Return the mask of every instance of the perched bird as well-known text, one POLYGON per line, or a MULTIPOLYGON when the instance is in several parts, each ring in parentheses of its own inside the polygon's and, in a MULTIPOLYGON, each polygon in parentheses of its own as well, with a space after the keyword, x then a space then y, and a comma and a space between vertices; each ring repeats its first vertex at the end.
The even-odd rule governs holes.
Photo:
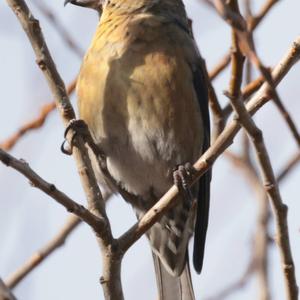
MULTIPOLYGON (((77 92, 80 117, 87 123, 95 141, 107 157, 108 170, 115 180, 121 184, 123 188, 141 199, 139 203, 132 203, 138 217, 142 216, 172 185, 174 168, 179 169, 181 176, 190 171, 180 167, 188 162, 194 162, 210 145, 210 130, 208 106, 207 78, 201 57, 192 36, 184 6, 181 0, 67 0, 67 2, 101 11, 101 18, 92 42, 81 67, 77 85, 77 92)), ((194 268, 200 273, 202 266, 209 211, 210 183, 210 172, 207 172, 191 190, 192 198, 188 197, 189 193, 180 193, 176 204, 147 233, 153 253, 160 296, 162 300, 194 299, 189 269, 187 248, 190 237, 194 232, 194 268)))

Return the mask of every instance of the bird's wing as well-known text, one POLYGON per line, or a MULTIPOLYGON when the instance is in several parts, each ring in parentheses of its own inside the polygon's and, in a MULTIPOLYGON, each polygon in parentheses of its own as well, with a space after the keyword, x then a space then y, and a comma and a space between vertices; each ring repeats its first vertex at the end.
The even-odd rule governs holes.
MULTIPOLYGON (((195 269, 199 274, 202 270, 206 235, 208 224, 209 213, 210 193, 211 170, 209 170, 200 178, 199 183, 199 187, 196 220, 194 236, 194 244, 193 261, 195 269)), ((198 68, 194 71, 193 76, 194 85, 198 100, 201 112, 203 124, 204 132, 204 137, 203 141, 202 154, 206 151, 210 145, 210 122, 208 106, 208 86, 207 82, 208 78, 206 73, 204 63, 201 63, 198 68)))

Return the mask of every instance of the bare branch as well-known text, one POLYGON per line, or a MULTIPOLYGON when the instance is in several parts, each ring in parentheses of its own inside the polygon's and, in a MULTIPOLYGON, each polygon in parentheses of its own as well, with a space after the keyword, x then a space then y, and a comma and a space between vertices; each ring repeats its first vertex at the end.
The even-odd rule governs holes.
MULTIPOLYGON (((240 90, 243 66, 244 59, 238 43, 240 36, 236 30, 233 30, 233 46, 234 48, 232 58, 232 76, 229 95, 232 105, 237 115, 237 119, 251 137, 254 145, 261 170, 266 191, 271 201, 275 216, 277 241, 282 262, 282 267, 285 278, 286 291, 288 299, 296 299, 298 294, 298 289, 295 276, 294 264, 291 252, 287 221, 287 207, 283 204, 276 180, 274 174, 267 150, 265 146, 262 133, 256 126, 249 113, 244 106, 240 96, 240 90)), ((239 15, 238 5, 236 0, 231 0, 229 5, 230 5, 234 14, 239 15)), ((270 84, 268 79, 269 86, 272 90, 272 94, 274 95, 274 87, 270 84)), ((248 43, 249 50, 251 46, 250 43, 248 43)), ((235 24, 233 21, 229 24, 235 24)), ((254 60, 258 60, 257 56, 254 60)))
MULTIPOLYGON (((111 299, 120 300, 124 298, 121 284, 120 273, 120 268, 122 253, 115 251, 115 242, 112 235, 109 221, 106 214, 104 201, 101 194, 91 163, 87 147, 85 145, 84 135, 86 132, 75 131, 73 127, 69 127, 68 133, 66 137, 70 145, 72 145, 72 152, 76 162, 78 171, 87 200, 90 214, 98 217, 97 220, 101 220, 101 226, 97 227, 91 227, 95 230, 98 243, 102 250, 103 266, 103 279, 101 281, 106 299, 111 299)), ((24 0, 7 0, 8 4, 14 12, 27 35, 30 42, 35 53, 37 62, 44 75, 53 94, 55 101, 65 127, 69 126, 71 121, 76 119, 75 114, 70 102, 63 82, 56 68, 44 39, 38 22, 30 11, 24 0)))
POLYGON ((216 8, 219 13, 232 27, 237 38, 237 43, 241 50, 248 58, 257 68, 260 72, 265 81, 269 84, 273 99, 276 105, 286 120, 290 128, 298 143, 300 142, 300 137, 296 127, 293 121, 287 112, 284 106, 281 101, 272 81, 271 71, 263 65, 261 61, 256 52, 254 44, 251 30, 247 30, 247 28, 245 25, 246 22, 243 18, 240 13, 235 11, 231 9, 229 5, 220 0, 215 0, 214 3, 216 8))
POLYGON ((274 102, 280 112, 287 124, 296 142, 298 147, 300 148, 300 135, 299 133, 296 125, 289 113, 282 102, 279 97, 274 97, 274 102))
MULTIPOLYGON (((8 287, 13 289, 14 288, 37 267, 55 251, 65 244, 66 240, 77 227, 81 223, 81 219, 74 215, 70 215, 67 219, 64 225, 60 229, 58 233, 40 249, 34 254, 20 267, 16 271, 10 275, 8 277, 5 281, 8 287)), ((105 191, 103 194, 104 201, 107 202, 111 196, 111 192, 105 191)))
POLYGON ((16 298, 9 289, 4 283, 0 277, 0 300, 16 300, 16 298))
POLYGON ((300 161, 300 152, 298 152, 293 156, 292 156, 290 160, 287 164, 279 173, 277 177, 278 182, 279 181, 283 181, 287 176, 294 168, 300 161))
POLYGON ((205 300, 224 300, 234 292, 245 287, 249 279, 254 272, 255 271, 253 258, 249 263, 246 269, 240 278, 231 284, 227 286, 222 290, 216 293, 215 295, 205 298, 205 300))
POLYGON ((67 211, 74 214, 83 220, 88 224, 96 231, 101 232, 104 227, 107 226, 105 220, 95 215, 81 205, 74 201, 61 191, 57 189, 55 185, 50 183, 46 181, 30 168, 29 164, 23 160, 19 160, 4 151, 0 149, 0 159, 5 165, 14 169, 25 176, 29 180, 31 185, 41 190, 67 209, 67 211))
POLYGON ((214 141, 217 137, 223 130, 225 126, 225 118, 224 113, 219 102, 217 98, 217 96, 211 82, 209 80, 208 85, 208 91, 210 108, 213 114, 213 122, 214 124, 212 137, 212 141, 214 141))
POLYGON ((208 91, 209 105, 213 115, 213 124, 214 122, 213 131, 213 136, 212 140, 213 142, 220 133, 221 133, 225 126, 225 119, 223 111, 221 106, 218 100, 216 93, 212 84, 212 79, 211 79, 209 74, 208 74, 205 61, 203 61, 203 68, 206 74, 205 73, 207 80, 208 87, 208 91))
MULTIPOLYGON (((31 131, 35 129, 41 128, 50 114, 56 107, 56 105, 54 101, 44 105, 41 109, 39 115, 35 118, 27 123, 23 124, 17 132, 16 132, 11 136, 1 143, 0 144, 0 148, 1 148, 7 151, 12 149, 16 144, 18 142, 19 142, 22 137, 31 131)), ((71 95, 75 89, 76 83, 76 79, 75 79, 68 85, 67 90, 67 95, 71 95)))
MULTIPOLYGON (((258 209, 257 223, 254 240, 254 253, 253 262, 258 280, 258 296, 260 300, 269 300, 271 296, 271 290, 269 278, 268 265, 269 260, 268 255, 268 251, 270 243, 269 240, 269 234, 268 230, 270 218, 270 209, 267 195, 260 181, 260 178, 255 168, 251 158, 250 143, 249 138, 244 130, 243 151, 243 158, 249 167, 249 172, 251 172, 256 179, 256 185, 253 184, 253 189, 257 191, 258 209)), ((246 83, 249 84, 252 80, 252 75, 253 67, 248 58, 246 61, 246 83)), ((246 20, 248 24, 250 19, 253 17, 252 12, 251 0, 245 0, 246 20)))
MULTIPOLYGON (((36 56, 37 63, 43 73, 54 96, 55 102, 65 126, 69 125, 70 121, 76 119, 75 114, 70 102, 63 82, 56 68, 44 39, 40 28, 38 20, 35 19, 26 4, 24 0, 7 0, 7 2, 19 20, 28 37, 36 56)), ((104 206, 104 202, 93 171, 87 149, 83 138, 79 132, 75 133, 71 128, 67 137, 74 148, 73 152, 82 184, 87 198, 90 210, 100 218, 104 219, 106 223, 106 232, 105 237, 101 236, 103 242, 105 243, 113 239, 104 206)))
MULTIPOLYGON (((245 101, 261 87, 264 82, 264 78, 261 76, 246 85, 242 90, 242 99, 245 101)), ((223 109, 224 118, 227 119, 232 111, 232 107, 229 102, 223 109)))
POLYGON ((65 28, 59 19, 52 11, 49 6, 47 6, 45 2, 41 0, 31 0, 34 4, 40 11, 48 20, 57 31, 60 35, 65 43, 69 48, 72 51, 80 58, 82 58, 84 53, 84 52, 77 44, 66 29, 65 28))
POLYGON ((230 62, 230 54, 228 53, 226 53, 221 59, 213 68, 209 73, 209 77, 212 82, 227 66, 228 66, 230 62))
MULTIPOLYGON (((251 18, 248 23, 248 27, 250 31, 254 31, 261 22, 269 12, 271 9, 279 0, 267 0, 260 10, 257 15, 251 18)), ((230 61, 230 50, 229 52, 225 54, 212 70, 209 73, 210 79, 213 80, 229 65, 230 61)), ((211 0, 205 0, 204 3, 209 4, 210 7, 214 7, 213 1, 211 0)), ((225 116, 229 114, 229 112, 227 111, 230 107, 229 103, 225 109, 224 114, 225 112, 225 116)), ((243 95, 246 100, 254 91, 247 95, 243 95)), ((261 83, 262 84, 263 82, 263 78, 261 83)))
MULTIPOLYGON (((252 166, 242 157, 236 155, 226 150, 225 155, 234 165, 244 173, 245 177, 253 188, 254 191, 256 191, 260 206, 259 207, 259 211, 255 242, 255 248, 252 256, 244 272, 240 278, 214 295, 214 296, 209 297, 205 300, 223 300, 231 294, 244 287, 247 282, 256 270, 259 275, 260 286, 259 290, 260 294, 260 299, 269 299, 270 293, 268 288, 268 283, 266 280, 265 270, 260 271, 260 268, 267 268, 266 254, 267 246, 270 242, 267 232, 267 225, 269 217, 269 211, 266 206, 267 202, 266 193, 257 176, 252 166)), ((300 153, 296 153, 279 174, 277 177, 277 182, 281 183, 286 177, 300 161, 300 153)))
POLYGON ((268 199, 267 199, 265 190, 260 181, 260 179, 251 161, 227 151, 225 151, 226 157, 230 159, 232 163, 244 173, 246 179, 252 187, 253 191, 255 191, 258 202, 258 212, 253 249, 251 252, 251 258, 245 271, 239 280, 233 283, 228 287, 218 293, 213 299, 223 299, 230 294, 243 287, 254 273, 255 271, 258 275, 259 289, 258 287, 259 299, 264 300, 270 299, 270 290, 268 278, 268 253, 269 237, 268 233, 269 211, 268 199))
POLYGON ((31 257, 26 261, 24 265, 23 265, 13 273, 5 280, 6 284, 9 288, 15 288, 21 280, 46 259, 47 257, 64 244, 67 238, 74 229, 79 225, 81 220, 77 216, 71 215, 55 237, 48 242, 44 247, 39 250, 31 257))
POLYGON ((251 18, 250 19, 248 22, 248 27, 250 31, 252 31, 258 26, 275 4, 279 2, 281 0, 266 0, 266 1, 261 8, 257 15, 251 18))

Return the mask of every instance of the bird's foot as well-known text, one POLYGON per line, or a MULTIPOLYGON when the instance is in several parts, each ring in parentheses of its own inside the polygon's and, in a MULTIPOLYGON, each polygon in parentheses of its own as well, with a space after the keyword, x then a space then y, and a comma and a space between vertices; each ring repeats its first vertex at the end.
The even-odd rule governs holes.
POLYGON ((85 136, 88 131, 87 125, 86 124, 83 120, 79 119, 72 119, 67 126, 64 133, 64 141, 61 146, 61 150, 64 154, 68 155, 72 155, 75 136, 80 132, 80 133, 83 137, 84 134, 85 136), (67 141, 67 135, 72 134, 70 138, 67 141))
POLYGON ((64 137, 65 139, 63 143, 62 142, 61 150, 64 154, 71 155, 75 140, 75 137, 79 135, 84 139, 84 142, 88 144, 91 149, 95 152, 97 152, 95 154, 99 155, 100 153, 99 147, 96 145, 88 129, 87 125, 83 120, 79 119, 72 119, 67 126, 64 133, 64 137), (69 138, 68 135, 72 135, 69 138), (68 146, 67 144, 68 141, 68 146))
POLYGON ((194 167, 189 163, 187 163, 183 165, 179 165, 174 169, 173 174, 173 176, 174 184, 178 187, 179 191, 183 194, 186 199, 190 200, 191 204, 193 200, 193 196, 190 187, 191 182, 192 184, 192 178, 195 171, 194 167))
POLYGON ((91 135, 87 125, 83 120, 79 119, 72 119, 69 123, 65 130, 64 137, 65 139, 61 147, 61 151, 65 154, 70 155, 72 154, 72 149, 74 145, 76 135, 80 135, 88 146, 92 151, 96 157, 100 168, 103 174, 108 181, 128 202, 133 203, 139 201, 138 197, 126 191, 123 186, 112 177, 107 168, 106 157, 104 153, 101 149, 99 145, 97 145, 91 135), (72 135, 69 138, 68 135, 72 135))

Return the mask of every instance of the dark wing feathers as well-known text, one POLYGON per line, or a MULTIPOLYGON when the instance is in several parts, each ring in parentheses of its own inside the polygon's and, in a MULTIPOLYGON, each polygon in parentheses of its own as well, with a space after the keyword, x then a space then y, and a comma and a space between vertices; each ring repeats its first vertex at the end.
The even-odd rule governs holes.
MULTIPOLYGON (((203 263, 204 252, 206 235, 208 223, 209 213, 210 192, 211 170, 209 170, 199 179, 199 187, 197 209, 195 229, 194 238, 194 242, 193 261, 194 267, 197 273, 200 273, 202 269, 203 263)), ((208 88, 207 79, 204 67, 200 66, 194 73, 194 85, 198 100, 202 116, 204 131, 204 137, 202 153, 206 151, 210 145, 210 122, 208 106, 208 88)))

